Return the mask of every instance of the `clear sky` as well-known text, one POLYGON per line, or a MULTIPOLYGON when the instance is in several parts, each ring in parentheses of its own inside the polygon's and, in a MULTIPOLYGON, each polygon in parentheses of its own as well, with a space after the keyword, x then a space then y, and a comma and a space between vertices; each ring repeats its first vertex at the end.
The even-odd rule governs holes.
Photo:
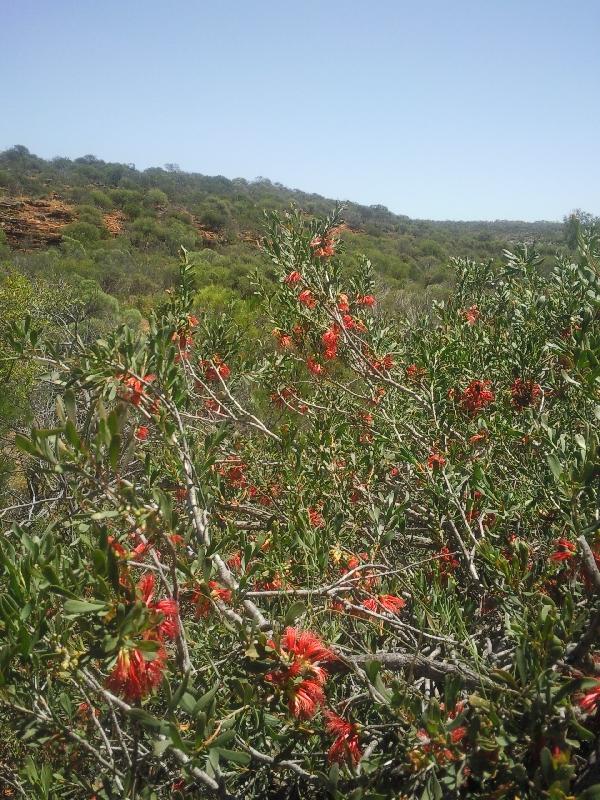
POLYGON ((145 0, 0 0, 0 149, 21 143, 41 157, 95 155, 109 161, 134 162, 139 169, 175 161, 183 170, 251 179, 260 175, 291 187, 370 204, 382 203, 395 212, 433 219, 558 219, 577 206, 600 215, 600 0, 145 0))

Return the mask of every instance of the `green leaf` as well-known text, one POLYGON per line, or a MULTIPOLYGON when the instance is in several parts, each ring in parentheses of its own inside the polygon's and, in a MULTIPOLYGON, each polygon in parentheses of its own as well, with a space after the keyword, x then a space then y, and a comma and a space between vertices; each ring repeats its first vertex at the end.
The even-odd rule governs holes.
POLYGON ((216 748, 216 749, 220 757, 226 760, 246 767, 251 762, 251 757, 247 752, 237 751, 221 748, 216 748))
POLYGON ((303 602, 299 601, 292 604, 288 609, 285 615, 284 622, 284 626, 288 626, 293 624, 297 618, 306 612, 306 606, 303 602))
POLYGON ((64 605, 64 612, 70 615, 79 615, 91 613, 96 613, 107 610, 107 604, 103 602, 95 601, 71 600, 67 600, 64 605))
POLYGON ((581 793, 577 796, 577 800, 600 800, 600 784, 596 784, 587 788, 581 793))
POLYGON ((547 462, 556 480, 560 482, 563 471, 563 469, 558 459, 554 454, 547 454, 547 462))

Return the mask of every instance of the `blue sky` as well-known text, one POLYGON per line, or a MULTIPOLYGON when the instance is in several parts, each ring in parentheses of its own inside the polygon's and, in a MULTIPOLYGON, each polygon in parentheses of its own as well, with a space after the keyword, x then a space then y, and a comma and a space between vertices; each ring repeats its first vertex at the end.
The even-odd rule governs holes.
POLYGON ((133 162, 139 169, 175 161, 185 170, 250 179, 262 175, 291 187, 370 204, 382 203, 395 212, 433 219, 558 219, 577 206, 600 215, 600 0, 409 0, 186 0, 3 0, 0 28, 0 150, 18 143, 45 157, 93 154, 106 160, 133 162))

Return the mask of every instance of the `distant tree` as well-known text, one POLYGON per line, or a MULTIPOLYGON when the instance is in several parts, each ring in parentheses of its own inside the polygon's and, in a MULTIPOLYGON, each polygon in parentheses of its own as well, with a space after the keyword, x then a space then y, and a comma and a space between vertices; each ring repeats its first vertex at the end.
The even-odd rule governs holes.
POLYGON ((564 228, 564 237, 568 247, 572 250, 576 249, 580 233, 600 227, 600 218, 580 209, 576 209, 568 215, 563 218, 564 228))

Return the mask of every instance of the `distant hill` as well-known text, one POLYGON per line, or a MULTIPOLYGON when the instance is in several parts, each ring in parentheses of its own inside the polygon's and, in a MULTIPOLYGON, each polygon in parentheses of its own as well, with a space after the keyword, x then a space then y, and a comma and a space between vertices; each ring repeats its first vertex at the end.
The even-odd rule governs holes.
MULTIPOLYGON (((217 302, 250 296, 249 272, 263 264, 256 244, 262 230, 265 210, 285 210, 292 203, 308 214, 326 214, 335 202, 319 195, 287 188, 262 177, 252 181, 182 172, 174 165, 140 171, 130 164, 108 163, 90 155, 72 160, 61 158, 46 160, 33 155, 21 145, 0 153, 0 237, 5 239, 5 256, 26 273, 57 271, 96 280, 104 291, 125 299, 129 305, 145 305, 172 280, 177 251, 181 244, 198 253, 200 289, 204 288, 207 299, 217 302)), ((448 260, 453 256, 469 256, 481 260, 499 258, 503 249, 517 241, 537 242, 543 254, 551 258, 564 239, 563 225, 557 222, 481 221, 466 222, 417 220, 390 212, 384 205, 366 206, 348 201, 345 219, 348 227, 343 237, 350 257, 364 252, 373 262, 381 281, 390 290, 433 289, 449 281, 448 260)))

